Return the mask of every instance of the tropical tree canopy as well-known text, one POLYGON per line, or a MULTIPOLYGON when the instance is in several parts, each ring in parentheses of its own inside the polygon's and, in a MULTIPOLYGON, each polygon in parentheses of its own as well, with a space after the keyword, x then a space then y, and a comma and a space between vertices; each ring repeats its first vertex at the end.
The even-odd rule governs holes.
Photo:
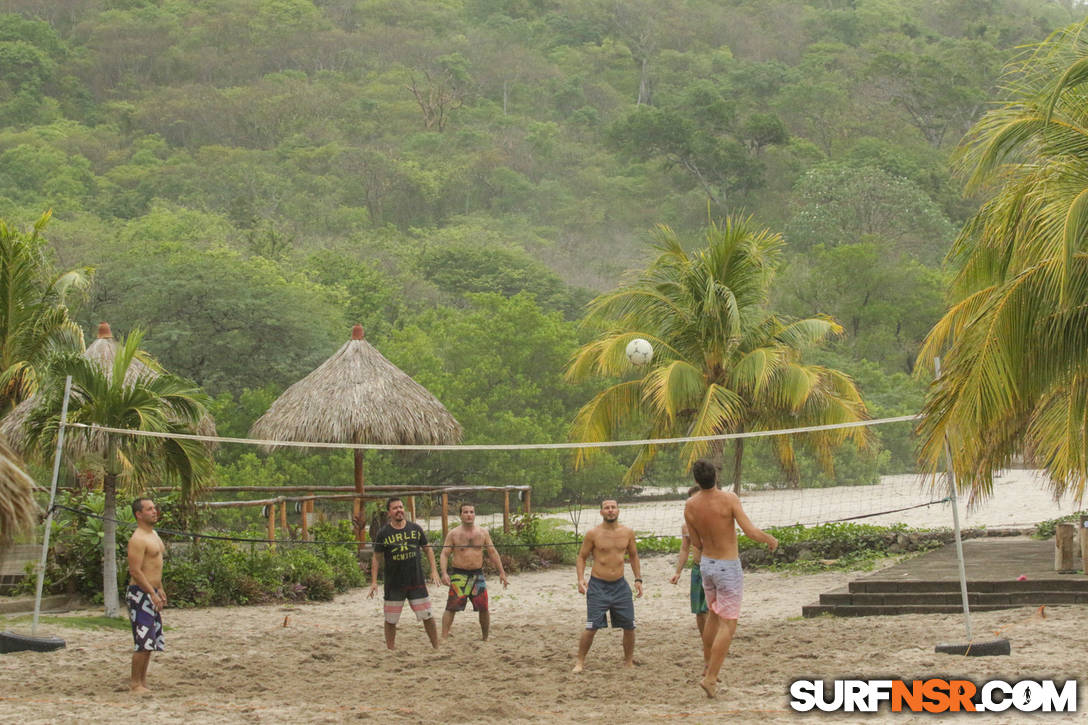
POLYGON ((83 339, 80 327, 70 319, 65 300, 69 291, 86 289, 90 281, 90 268, 76 269, 54 276, 45 255, 46 245, 39 235, 52 215, 46 211, 26 234, 0 220, 0 355, 0 412, 6 412, 35 391, 39 373, 51 352, 60 349, 82 350, 83 339))
POLYGON ((986 201, 961 232, 949 256, 959 267, 950 292, 950 307, 930 333, 921 352, 918 369, 932 369, 932 359, 941 356, 943 373, 930 392, 919 429, 923 437, 922 460, 931 471, 938 467, 946 439, 950 444, 955 475, 976 501, 992 493, 993 473, 1022 455, 1031 465, 1047 470, 1054 494, 1083 497, 1088 471, 1088 139, 1088 20, 1059 31, 1006 67, 1002 103, 984 116, 966 137, 959 155, 969 191, 986 191, 986 201))
MULTIPOLYGON (((688 253, 673 230, 661 225, 656 232, 657 259, 625 285, 592 300, 585 323, 604 330, 575 354, 567 368, 569 381, 598 377, 615 382, 581 407, 571 427, 571 438, 583 441, 609 441, 622 431, 642 433, 648 438, 695 436, 850 422, 866 418, 865 406, 851 378, 837 370, 804 363, 803 353, 842 331, 840 326, 826 315, 790 321, 767 310, 767 300, 782 245, 781 237, 746 220, 727 218, 721 225, 711 224, 705 231, 705 246, 688 253), (643 337, 655 347, 654 359, 647 367, 635 369, 624 354, 628 342, 643 337)), ((849 438, 864 446, 868 435, 861 427, 811 433, 798 438, 828 468, 832 450, 849 438)), ((785 436, 773 437, 773 450, 788 479, 796 485, 798 476, 793 440, 785 436)), ((720 468, 723 441, 685 443, 684 454, 688 465, 708 452, 720 468)), ((627 483, 637 482, 658 451, 652 444, 642 449, 624 478, 627 483)), ((739 490, 744 439, 735 439, 733 483, 739 490)), ((579 463, 594 449, 581 449, 579 463)))
MULTIPOLYGON (((140 351, 141 333, 135 331, 119 344, 111 366, 78 354, 55 355, 48 368, 49 383, 40 390, 41 402, 35 407, 26 424, 31 448, 42 456, 55 446, 62 402, 63 379, 70 374, 72 383, 67 422, 168 434, 193 434, 206 414, 206 396, 190 382, 162 372, 156 363, 140 351), (132 374, 131 369, 143 363, 143 371, 132 374)), ((102 467, 105 498, 103 530, 103 589, 106 616, 116 616, 119 610, 117 583, 116 530, 116 501, 118 492, 138 494, 151 484, 179 483, 184 501, 192 501, 196 493, 209 482, 212 465, 209 449, 200 442, 184 439, 110 433, 84 428, 68 429, 73 445, 70 449, 84 467, 102 467)))

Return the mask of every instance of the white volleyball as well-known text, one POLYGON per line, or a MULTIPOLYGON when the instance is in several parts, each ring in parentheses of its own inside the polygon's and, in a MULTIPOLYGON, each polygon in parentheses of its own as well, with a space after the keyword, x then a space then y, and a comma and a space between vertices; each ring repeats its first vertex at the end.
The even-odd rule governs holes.
POLYGON ((650 363, 653 357, 653 349, 651 344, 645 339, 637 338, 630 341, 626 347, 625 352, 627 357, 632 364, 636 366, 642 366, 650 363))

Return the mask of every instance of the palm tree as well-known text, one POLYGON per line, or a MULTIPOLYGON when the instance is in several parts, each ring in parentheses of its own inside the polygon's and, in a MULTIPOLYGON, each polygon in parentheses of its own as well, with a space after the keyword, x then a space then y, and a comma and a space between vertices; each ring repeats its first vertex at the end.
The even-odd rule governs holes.
POLYGON ((70 319, 65 300, 69 292, 85 290, 90 281, 91 270, 87 268, 74 270, 55 276, 50 273, 40 233, 51 217, 51 212, 45 212, 27 233, 21 233, 0 220, 0 414, 5 413, 35 390, 38 374, 51 352, 57 349, 83 349, 82 330, 70 319))
MULTIPOLYGON (((866 416, 865 407, 851 379, 837 370, 803 363, 803 353, 842 331, 828 316, 789 321, 765 310, 782 243, 781 237, 746 220, 727 218, 722 225, 710 224, 705 233, 706 246, 688 253, 672 230, 661 225, 656 231, 658 258, 630 282, 591 301, 585 324, 602 326, 603 332, 574 355, 567 371, 568 380, 628 378, 603 390, 581 408, 572 424, 571 436, 578 441, 613 440, 622 429, 642 431, 649 438, 697 436, 858 421, 866 416), (629 378, 634 369, 624 354, 629 340, 645 337, 655 348, 654 360, 636 379, 629 378)), ((867 434, 861 427, 808 433, 798 439, 828 468, 834 448, 849 439, 866 446, 867 434)), ((770 445, 791 484, 800 485, 792 438, 775 435, 770 445)), ((718 467, 722 465, 722 441, 687 443, 684 450, 688 465, 708 451, 718 467)), ((636 483, 658 451, 654 445, 641 449, 624 480, 636 483)), ((734 440, 733 487, 740 491, 745 439, 734 440)), ((579 465, 593 449, 580 449, 576 461, 579 465)))
MULTIPOLYGON (((119 346, 110 369, 82 355, 66 354, 54 357, 49 369, 50 377, 58 381, 71 374, 72 384, 68 422, 159 433, 192 434, 206 413, 206 396, 189 382, 162 372, 139 348, 142 335, 133 331, 119 346)), ((85 465, 94 459, 104 470, 103 581, 105 615, 116 617, 119 611, 117 580, 116 525, 116 500, 119 489, 130 493, 142 490, 148 483, 173 479, 180 483, 183 501, 191 501, 209 479, 212 464, 208 448, 196 441, 174 438, 146 437, 76 428, 65 434, 73 441, 72 453, 85 465)), ((27 420, 28 446, 42 454, 55 445, 61 399, 58 384, 43 385, 39 393, 41 400, 27 420)))
POLYGON ((18 463, 18 456, 0 441, 0 545, 10 542, 16 533, 30 530, 36 522, 38 507, 33 498, 34 483, 18 463))
POLYGON ((930 470, 937 470, 947 440, 954 454, 951 465, 974 502, 992 494, 992 475, 1021 454, 1031 464, 1046 469, 1056 497, 1069 492, 1083 498, 1088 473, 1088 148, 1088 20, 1059 31, 1005 68, 1004 101, 976 124, 961 146, 958 158, 968 177, 967 191, 984 191, 990 195, 961 232, 949 256, 960 268, 950 291, 950 308, 929 334, 920 354, 918 369, 929 368, 939 355, 944 367, 928 398, 919 427, 922 463, 930 470))

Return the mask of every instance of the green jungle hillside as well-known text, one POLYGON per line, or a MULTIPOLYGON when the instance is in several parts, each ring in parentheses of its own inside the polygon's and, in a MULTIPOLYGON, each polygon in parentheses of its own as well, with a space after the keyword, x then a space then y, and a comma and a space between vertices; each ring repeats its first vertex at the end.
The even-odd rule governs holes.
MULTIPOLYGON (((210 396, 220 434, 241 436, 282 390, 334 353, 358 321, 382 353, 436 394, 464 426, 468 443, 564 441, 575 413, 597 388, 563 381, 566 362, 594 332, 579 326, 587 302, 651 259, 653 228, 664 223, 694 245, 708 222, 736 214, 782 234, 787 247, 771 296, 776 310, 795 317, 831 314, 846 330, 820 358, 852 374, 874 417, 918 412, 924 387, 909 377, 921 340, 944 310, 945 252, 978 201, 965 197, 949 162, 963 134, 988 106, 1006 61, 1084 14, 1080 3, 1031 0, 9 0, 0 0, 0 218, 24 229, 51 208, 54 217, 43 232, 54 268, 93 267, 95 281, 73 313, 87 335, 104 319, 120 334, 142 329, 144 346, 166 369, 198 383, 210 396)), ((634 453, 616 452, 579 471, 560 454, 373 456, 371 481, 535 484, 541 499, 615 486, 634 453)), ((226 446, 217 453, 220 484, 350 482, 351 457, 321 454, 277 457, 226 446)), ((863 482, 912 464, 906 431, 872 453, 840 452, 838 481, 863 482)), ((774 479, 770 455, 755 447, 750 477, 774 479)), ((655 479, 674 480, 677 461, 665 454, 655 479)), ((806 485, 826 484, 815 465, 801 461, 806 485)))

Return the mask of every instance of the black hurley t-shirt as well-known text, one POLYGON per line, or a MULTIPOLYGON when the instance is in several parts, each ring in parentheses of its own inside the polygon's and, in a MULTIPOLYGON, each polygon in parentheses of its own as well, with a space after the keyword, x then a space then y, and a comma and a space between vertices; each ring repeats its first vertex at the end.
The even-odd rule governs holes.
POLYGON ((398 529, 387 523, 378 532, 374 540, 374 552, 384 554, 385 586, 390 587, 416 586, 425 584, 421 558, 421 548, 428 543, 425 532, 419 525, 412 522, 406 522, 404 528, 398 529))

